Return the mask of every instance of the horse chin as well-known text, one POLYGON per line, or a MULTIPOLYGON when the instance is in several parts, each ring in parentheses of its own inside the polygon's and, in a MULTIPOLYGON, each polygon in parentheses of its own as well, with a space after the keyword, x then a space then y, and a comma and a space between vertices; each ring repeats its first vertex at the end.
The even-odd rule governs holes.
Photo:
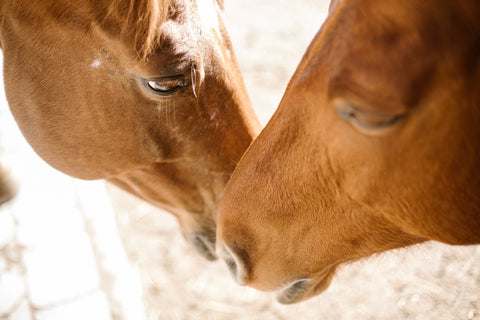
POLYGON ((203 232, 196 232, 198 233, 193 233, 187 236, 189 240, 201 255, 205 258, 210 261, 214 261, 218 258, 215 251, 215 235, 213 232, 212 234, 203 232))

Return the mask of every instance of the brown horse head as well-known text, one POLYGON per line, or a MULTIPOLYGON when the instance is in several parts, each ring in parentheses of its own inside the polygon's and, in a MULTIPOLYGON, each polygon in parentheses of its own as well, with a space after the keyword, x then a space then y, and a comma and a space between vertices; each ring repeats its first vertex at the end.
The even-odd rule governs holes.
POLYGON ((146 200, 173 213, 177 217, 183 232, 208 258, 214 259, 215 224, 217 204, 227 181, 241 156, 259 130, 259 124, 252 110, 232 48, 221 18, 220 4, 215 0, 56 0, 9 0, 2 2, 2 24, 0 39, 4 55, 4 73, 7 98, 12 112, 27 141, 42 158, 58 170, 82 179, 105 179, 146 200))
POLYGON ((339 0, 332 5, 329 17, 311 44, 290 83, 276 113, 243 157, 231 178, 219 207, 217 245, 238 282, 262 290, 279 290, 279 301, 286 303, 298 302, 326 290, 338 265, 390 249, 409 245, 431 239, 451 244, 480 243, 480 92, 480 3, 475 0, 453 1, 339 0))

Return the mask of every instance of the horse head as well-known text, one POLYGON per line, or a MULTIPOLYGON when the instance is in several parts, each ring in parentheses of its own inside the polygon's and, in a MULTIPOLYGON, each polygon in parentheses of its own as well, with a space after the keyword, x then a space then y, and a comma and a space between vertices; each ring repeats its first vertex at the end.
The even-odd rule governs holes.
POLYGON ((244 155, 227 186, 219 207, 217 247, 238 283, 266 291, 279 291, 279 301, 285 303, 297 302, 318 294, 327 288, 338 266, 377 253, 430 240, 453 244, 480 244, 480 92, 477 87, 480 79, 480 7, 477 1, 409 1, 342 0, 333 2, 329 16, 302 59, 273 117, 244 155))
POLYGON ((237 162, 258 132, 260 126, 253 112, 222 18, 221 3, 215 0, 123 0, 97 1, 91 0, 21 1, 2 1, 0 40, 4 56, 4 74, 6 95, 13 115, 27 141, 46 162, 64 173, 83 179, 105 179, 149 202, 171 212, 177 217, 183 233, 209 259, 215 259, 214 246, 217 203, 237 162))

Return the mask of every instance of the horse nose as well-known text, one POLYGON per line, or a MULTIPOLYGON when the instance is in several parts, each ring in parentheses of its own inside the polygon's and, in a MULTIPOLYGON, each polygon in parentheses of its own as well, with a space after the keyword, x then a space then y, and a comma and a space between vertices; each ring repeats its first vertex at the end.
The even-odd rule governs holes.
POLYGON ((238 249, 234 250, 234 246, 230 247, 225 244, 221 244, 220 255, 223 260, 224 260, 228 268, 236 283, 240 285, 246 285, 248 278, 248 270, 247 257, 246 253, 238 249))
POLYGON ((217 256, 215 252, 215 233, 198 232, 194 232, 196 233, 189 234, 188 237, 189 240, 203 257, 204 257, 208 260, 213 261, 217 259, 217 256))
POLYGON ((300 279, 293 282, 288 286, 282 290, 277 294, 277 301, 282 304, 290 304, 295 303, 302 299, 306 292, 310 288, 312 284, 312 280, 306 278, 304 279, 300 279))

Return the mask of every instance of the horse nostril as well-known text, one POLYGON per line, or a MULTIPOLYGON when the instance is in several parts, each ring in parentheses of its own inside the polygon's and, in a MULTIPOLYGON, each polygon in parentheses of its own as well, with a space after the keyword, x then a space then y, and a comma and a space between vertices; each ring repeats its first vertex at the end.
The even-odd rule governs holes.
POLYGON ((203 232, 198 233, 194 233, 189 235, 188 237, 191 243, 192 243, 202 256, 204 256, 208 260, 213 261, 217 259, 217 256, 215 252, 215 235, 211 236, 203 232))
POLYGON ((278 293, 277 297, 277 301, 282 304, 291 304, 299 301, 306 292, 310 287, 312 283, 312 279, 301 279, 293 282, 287 287, 278 293))
POLYGON ((223 257, 224 260, 228 267, 230 272, 235 279, 237 278, 238 272, 237 264, 233 258, 229 253, 226 253, 223 257))
POLYGON ((226 262, 227 266, 235 281, 240 285, 244 285, 247 283, 247 279, 248 275, 247 270, 245 259, 241 259, 238 253, 237 253, 227 246, 228 245, 223 244, 221 251, 221 258, 226 262))
POLYGON ((16 182, 8 171, 2 167, 1 163, 0 165, 0 205, 10 200, 17 194, 18 190, 18 186, 16 182))

